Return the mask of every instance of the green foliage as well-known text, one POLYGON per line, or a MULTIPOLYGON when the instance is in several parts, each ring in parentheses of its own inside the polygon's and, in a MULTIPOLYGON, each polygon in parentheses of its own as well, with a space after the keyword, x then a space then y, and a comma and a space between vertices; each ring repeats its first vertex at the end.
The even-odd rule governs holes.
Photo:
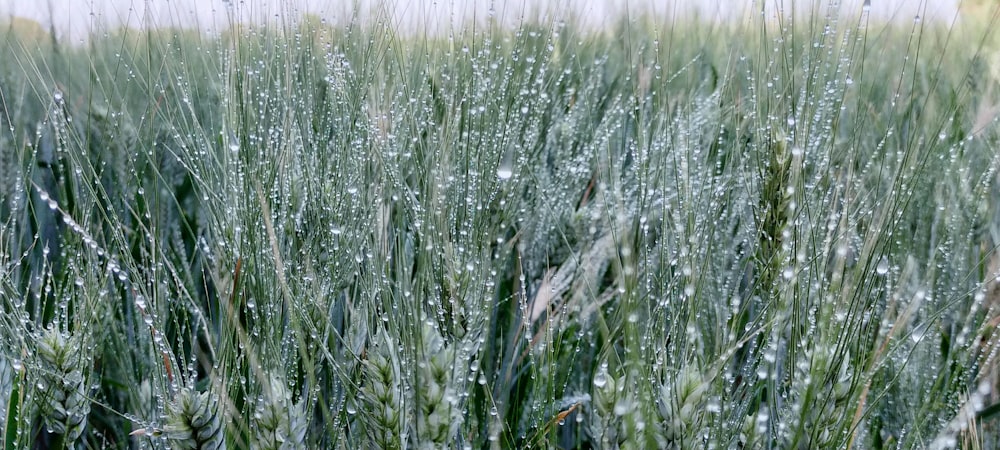
POLYGON ((408 36, 376 22, 335 28, 313 19, 262 26, 237 24, 216 37, 183 30, 119 30, 91 37, 85 46, 32 45, 8 33, 0 53, 0 107, 0 408, 7 448, 804 448, 924 448, 929 445, 989 448, 997 420, 997 242, 996 79, 986 67, 989 37, 933 24, 874 25, 832 14, 812 18, 720 24, 628 18, 601 33, 558 21, 458 29, 447 36, 408 36))

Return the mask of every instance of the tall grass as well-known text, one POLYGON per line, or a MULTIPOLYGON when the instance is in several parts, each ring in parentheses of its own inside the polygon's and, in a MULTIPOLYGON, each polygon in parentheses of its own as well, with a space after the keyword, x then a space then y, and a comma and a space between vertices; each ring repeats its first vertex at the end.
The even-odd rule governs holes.
POLYGON ((444 36, 408 36, 378 20, 336 28, 310 18, 260 25, 234 25, 219 37, 175 29, 111 30, 80 47, 22 39, 9 27, 0 57, 0 288, 3 305, 0 368, 1 423, 6 448, 928 448, 989 448, 997 444, 997 235, 996 72, 991 72, 989 28, 954 29, 922 22, 888 25, 833 10, 796 18, 715 24, 624 17, 614 28, 595 33, 564 21, 527 22, 515 29, 469 26, 444 36))

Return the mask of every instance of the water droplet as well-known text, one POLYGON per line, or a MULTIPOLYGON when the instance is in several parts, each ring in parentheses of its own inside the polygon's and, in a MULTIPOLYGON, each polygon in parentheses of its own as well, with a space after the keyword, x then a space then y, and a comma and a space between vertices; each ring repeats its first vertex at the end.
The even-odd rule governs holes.
POLYGON ((875 270, 876 274, 880 276, 883 276, 887 274, 889 270, 889 263, 887 258, 883 256, 878 263, 875 270))
POLYGON ((513 177, 513 173, 512 168, 508 166, 501 165, 497 170, 497 177, 501 180, 507 180, 513 177))
POLYGON ((629 402, 625 399, 621 399, 614 405, 613 412, 616 416, 623 416, 629 411, 630 407, 629 402))
POLYGON ((595 376, 593 380, 593 384, 598 388, 602 388, 607 385, 607 376, 606 371, 602 368, 595 376))
POLYGON ((767 411, 760 411, 756 417, 756 425, 758 433, 763 434, 767 432, 767 427, 769 419, 769 415, 767 411))
POLYGON ((237 138, 234 133, 230 133, 228 140, 228 146, 231 152, 238 153, 240 146, 239 140, 237 138))
POLYGON ((512 178, 515 154, 515 150, 513 146, 510 146, 505 152, 502 159, 499 164, 496 171, 497 177, 502 181, 512 178))

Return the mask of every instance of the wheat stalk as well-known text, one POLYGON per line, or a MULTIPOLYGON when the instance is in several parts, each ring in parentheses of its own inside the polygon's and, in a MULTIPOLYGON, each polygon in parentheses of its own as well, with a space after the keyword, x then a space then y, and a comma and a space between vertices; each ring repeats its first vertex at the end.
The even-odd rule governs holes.
POLYGON ((308 423, 302 401, 295 403, 282 378, 272 375, 268 384, 260 406, 255 416, 254 425, 255 438, 252 448, 262 450, 288 450, 305 448, 305 436, 308 423))
POLYGON ((668 443, 679 448, 692 448, 697 445, 693 437, 698 436, 704 424, 706 396, 709 386, 702 373, 695 367, 692 362, 682 368, 677 374, 670 378, 661 386, 658 406, 660 416, 663 421, 664 434, 668 443))
POLYGON ((360 390, 362 402, 366 408, 363 415, 364 423, 371 448, 392 449, 404 449, 402 433, 405 428, 403 424, 405 420, 404 402, 400 372, 399 359, 395 350, 395 345, 383 329, 380 338, 368 352, 368 359, 363 362, 362 370, 364 375, 364 381, 360 390))
POLYGON ((79 339, 73 337, 67 338, 57 330, 50 329, 43 333, 36 343, 39 371, 34 405, 36 417, 44 427, 47 434, 52 435, 55 441, 61 440, 63 446, 71 448, 77 439, 83 434, 90 409, 90 402, 86 395, 86 376, 81 368, 84 361, 81 357, 81 347, 79 339))
POLYGON ((183 389, 168 406, 167 417, 167 423, 163 430, 163 434, 175 449, 188 450, 224 450, 226 447, 222 422, 219 416, 218 406, 216 397, 210 392, 199 392, 189 389, 183 389))
POLYGON ((6 430, 6 426, 9 401, 13 391, 14 371, 13 366, 7 357, 0 355, 0 431, 6 430))
POLYGON ((416 433, 419 448, 440 448, 447 445, 455 436, 462 420, 458 405, 458 397, 455 391, 453 376, 455 372, 455 349, 447 345, 432 324, 424 319, 422 329, 422 342, 424 350, 421 361, 417 364, 418 383, 422 388, 417 392, 419 409, 416 419, 416 433))

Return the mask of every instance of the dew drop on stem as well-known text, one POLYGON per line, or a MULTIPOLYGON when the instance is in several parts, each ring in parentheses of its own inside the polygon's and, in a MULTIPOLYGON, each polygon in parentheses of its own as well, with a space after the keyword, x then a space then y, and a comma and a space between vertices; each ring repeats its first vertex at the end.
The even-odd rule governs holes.
POLYGON ((886 275, 889 270, 889 263, 887 257, 882 257, 876 266, 875 271, 877 275, 882 276, 886 275))
POLYGON ((513 169, 515 153, 513 146, 510 146, 504 154, 502 159, 496 170, 497 177, 501 180, 509 180, 513 175, 513 169))

